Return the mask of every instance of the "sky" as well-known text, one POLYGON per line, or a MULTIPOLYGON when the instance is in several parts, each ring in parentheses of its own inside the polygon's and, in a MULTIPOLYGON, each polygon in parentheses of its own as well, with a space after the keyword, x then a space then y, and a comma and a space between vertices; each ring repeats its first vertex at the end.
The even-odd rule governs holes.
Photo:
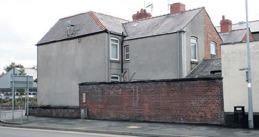
MULTIPOLYGON (((154 6, 152 12, 150 8, 146 10, 152 13, 153 16, 157 16, 169 13, 168 3, 170 4, 180 2, 186 5, 186 10, 204 7, 208 13, 214 25, 218 26, 223 14, 228 19, 232 20, 233 23, 237 23, 241 21, 245 21, 245 0, 144 0, 71 0, 0 0, 0 74, 5 71, 3 69, 12 62, 24 65, 25 68, 32 67, 37 65, 37 48, 35 45, 48 31, 58 20, 58 19, 69 16, 90 11, 102 13, 129 20, 132 20, 131 16, 144 7, 145 4, 153 3, 154 6)), ((258 8, 259 2, 258 0, 248 0, 249 14, 249 21, 259 20, 259 12, 258 8)))

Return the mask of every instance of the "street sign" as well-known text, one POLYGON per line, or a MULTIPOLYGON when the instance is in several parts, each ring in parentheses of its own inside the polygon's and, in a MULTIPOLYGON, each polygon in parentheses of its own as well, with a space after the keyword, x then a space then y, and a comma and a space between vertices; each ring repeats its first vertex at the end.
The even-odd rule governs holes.
POLYGON ((14 75, 12 76, 11 77, 10 86, 12 89, 14 85, 14 88, 32 88, 33 86, 33 77, 31 76, 27 76, 14 75))

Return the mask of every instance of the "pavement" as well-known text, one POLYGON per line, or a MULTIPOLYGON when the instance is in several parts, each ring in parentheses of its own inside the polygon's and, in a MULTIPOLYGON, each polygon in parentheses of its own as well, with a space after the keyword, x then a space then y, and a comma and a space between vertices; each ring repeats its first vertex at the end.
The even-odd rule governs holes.
POLYGON ((122 135, 142 136, 155 137, 184 137, 203 136, 208 137, 206 136, 235 137, 250 137, 248 136, 254 137, 259 136, 259 130, 257 129, 251 130, 247 129, 229 128, 222 126, 204 125, 186 124, 164 123, 137 122, 121 121, 110 121, 100 120, 78 119, 55 118, 30 116, 24 118, 24 119, 21 125, 21 119, 14 119, 14 121, 10 120, 0 122, 0 126, 21 128, 25 128, 42 129, 51 130, 72 131, 81 132, 100 133, 122 135))

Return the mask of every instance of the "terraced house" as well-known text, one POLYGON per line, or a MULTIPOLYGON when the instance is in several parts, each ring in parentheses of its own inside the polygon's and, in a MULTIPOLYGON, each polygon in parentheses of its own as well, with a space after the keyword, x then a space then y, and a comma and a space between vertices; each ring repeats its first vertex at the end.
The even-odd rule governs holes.
POLYGON ((220 48, 222 41, 220 37, 212 23, 208 14, 204 8, 200 8, 189 10, 185 10, 185 5, 181 3, 175 3, 170 6, 171 9, 169 14, 153 17, 143 9, 133 15, 133 21, 130 21, 91 11, 69 17, 61 18, 37 44, 38 59, 38 106, 79 106, 79 88, 78 84, 84 82, 112 82, 144 80, 167 79, 184 78, 200 63, 204 60, 211 59, 216 59, 221 57, 220 48))

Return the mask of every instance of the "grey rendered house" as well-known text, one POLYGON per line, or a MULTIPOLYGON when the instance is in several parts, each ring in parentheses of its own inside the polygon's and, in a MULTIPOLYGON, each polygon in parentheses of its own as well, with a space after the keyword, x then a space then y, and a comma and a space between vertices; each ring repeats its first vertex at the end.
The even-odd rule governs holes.
POLYGON ((54 106, 79 106, 79 88, 78 83, 87 82, 95 82, 130 81, 143 80, 166 79, 185 78, 191 71, 191 70, 205 59, 216 59, 221 57, 220 48, 222 41, 211 21, 209 16, 204 8, 200 8, 186 11, 184 4, 179 3, 171 4, 171 13, 156 17, 151 17, 145 10, 135 13, 133 22, 100 13, 92 12, 92 11, 60 19, 37 44, 38 60, 38 105, 43 106, 47 105, 54 106))

